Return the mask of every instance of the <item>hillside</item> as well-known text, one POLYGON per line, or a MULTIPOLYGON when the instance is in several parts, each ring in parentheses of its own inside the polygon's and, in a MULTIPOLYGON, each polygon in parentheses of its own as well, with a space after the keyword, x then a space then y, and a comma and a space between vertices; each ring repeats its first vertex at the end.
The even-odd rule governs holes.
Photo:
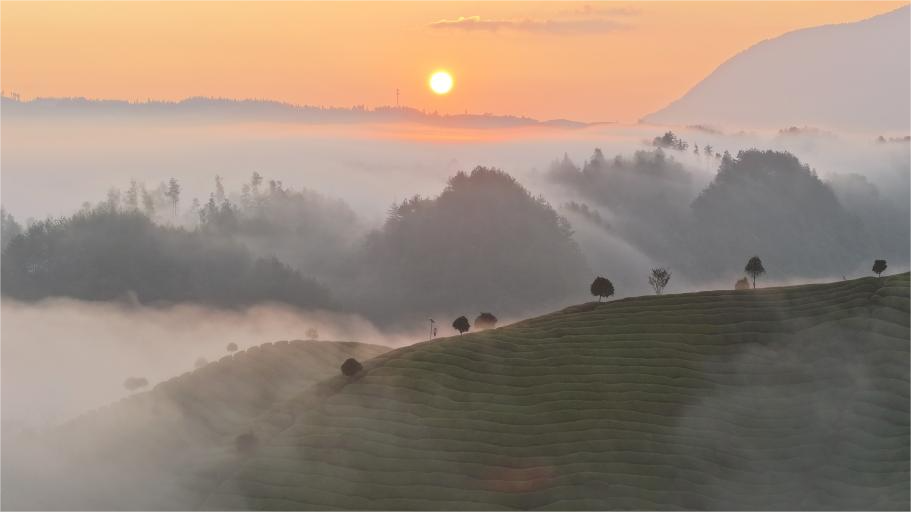
POLYGON ((778 128, 807 125, 852 130, 908 132, 909 128, 909 78, 911 57, 909 27, 909 6, 859 22, 816 27, 794 31, 759 43, 726 61, 682 97, 661 110, 645 117, 644 122, 660 124, 702 124, 740 128, 778 128))
POLYGON ((387 351, 388 347, 350 342, 282 341, 253 347, 157 385, 150 391, 137 394, 98 410, 90 412, 52 431, 23 438, 3 437, 3 509, 127 509, 194 508, 200 491, 210 488, 220 477, 215 468, 233 463, 235 435, 253 431, 252 422, 273 406, 298 394, 313 383, 336 374, 342 362, 349 357, 365 360, 387 351))
POLYGON ((269 439, 206 498, 204 509, 678 509, 907 509, 909 505, 909 274, 880 279, 870 278, 819 285, 630 298, 603 304, 585 304, 494 330, 427 342, 386 353, 367 363, 358 378, 335 377, 276 409, 265 424, 280 425, 269 439))

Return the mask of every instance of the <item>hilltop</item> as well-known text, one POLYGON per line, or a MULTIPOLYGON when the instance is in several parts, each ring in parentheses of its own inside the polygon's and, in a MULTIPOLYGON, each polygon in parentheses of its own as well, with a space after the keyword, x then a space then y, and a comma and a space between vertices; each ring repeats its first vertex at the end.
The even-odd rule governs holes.
POLYGON ((388 347, 350 342, 297 341, 268 343, 237 352, 196 370, 162 382, 149 391, 135 394, 118 402, 85 414, 51 431, 24 437, 3 438, 3 508, 58 509, 125 509, 194 508, 199 491, 213 485, 220 476, 216 468, 231 465, 235 439, 238 434, 259 431, 252 423, 277 403, 284 402, 319 381, 338 373, 341 363, 349 357, 365 360, 386 352, 388 347))
POLYGON ((21 100, 17 97, 3 96, 1 100, 5 119, 21 120, 36 119, 83 119, 93 121, 125 120, 135 117, 144 121, 167 120, 185 122, 265 122, 314 124, 353 123, 412 123, 455 128, 485 128, 496 129, 531 126, 543 126, 566 129, 573 129, 605 123, 587 123, 564 119, 539 120, 523 116, 489 114, 442 114, 405 107, 379 106, 371 109, 361 105, 349 108, 293 104, 271 100, 194 97, 176 101, 151 100, 131 102, 122 100, 56 97, 21 100))
POLYGON ((859 22, 816 27, 798 30, 758 43, 726 61, 679 99, 662 109, 645 117, 644 122, 662 124, 703 124, 734 127, 773 128, 807 124, 835 129, 908 132, 909 128, 909 81, 911 54, 909 39, 909 7, 905 7, 859 22))
POLYGON ((204 508, 291 509, 903 509, 909 506, 909 274, 880 279, 870 278, 819 285, 643 297, 582 305, 494 330, 419 344, 386 353, 369 362, 358 379, 334 378, 283 408, 284 427, 205 500, 204 508))

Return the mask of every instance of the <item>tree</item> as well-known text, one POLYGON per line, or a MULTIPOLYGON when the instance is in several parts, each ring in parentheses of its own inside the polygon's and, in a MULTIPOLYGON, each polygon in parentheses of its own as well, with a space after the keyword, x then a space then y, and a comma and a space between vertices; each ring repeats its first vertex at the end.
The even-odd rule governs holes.
POLYGON ((474 323, 476 330, 481 330, 494 328, 498 320, 496 316, 491 313, 487 312, 483 312, 477 316, 474 323))
POLYGON ((750 286, 748 279, 744 277, 740 279, 735 283, 735 290, 747 290, 751 287, 750 286))
POLYGON ((224 202, 226 198, 225 190, 220 176, 216 174, 215 179, 215 193, 214 193, 216 201, 220 204, 224 202))
POLYGON ((181 188, 177 180, 172 177, 168 183, 167 189, 165 193, 166 197, 170 200, 173 210, 173 215, 177 215, 177 206, 178 206, 181 188))
POLYGON ((312 327, 309 327, 305 332, 306 337, 310 340, 316 340, 319 338, 319 334, 317 329, 312 327))
POLYGON ((23 232, 22 228, 11 214, 8 213, 4 208, 0 207, 0 251, 4 250, 9 243, 11 241, 23 232))
POLYGON ((878 277, 881 277, 882 272, 884 272, 887 268, 887 264, 886 260, 875 260, 874 264, 872 268, 872 271, 877 274, 878 277))
POLYGON ((350 377, 355 375, 362 371, 363 367, 356 359, 348 358, 341 366, 341 371, 344 376, 350 377))
POLYGON ((668 283, 671 277, 671 272, 665 268, 653 268, 648 279, 649 283, 655 291, 656 295, 660 295, 663 289, 668 283))
POLYGON ((123 385, 128 391, 132 392, 137 390, 148 385, 148 380, 143 377, 129 377, 124 381, 123 385))
POLYGON ((144 211, 147 217, 153 217, 155 212, 155 202, 154 198, 150 192, 146 188, 143 183, 140 187, 140 194, 143 206, 144 211))
POLYGON ((238 346, 236 343, 232 342, 226 346, 226 350, 230 353, 236 352, 238 350, 238 346))
POLYGON ((761 259, 757 256, 753 256, 748 262, 745 268, 745 272, 752 278, 753 286, 754 290, 756 286, 756 277, 765 273, 765 270, 762 263, 761 259))
POLYGON ((129 210, 138 210, 139 206, 139 190, 137 182, 135 180, 131 180, 130 185, 126 192, 124 202, 126 206, 129 210))
POLYGON ((199 357, 194 363, 194 367, 198 369, 203 367, 207 365, 208 361, 204 358, 203 357, 199 357))
POLYGON ((615 290, 611 281, 603 277, 599 276, 592 282, 590 290, 593 296, 598 296, 600 303, 602 298, 605 298, 613 295, 615 290))
POLYGON ((452 323, 452 327, 460 333, 460 335, 470 330, 470 325, 468 319, 464 316, 460 316, 452 323))

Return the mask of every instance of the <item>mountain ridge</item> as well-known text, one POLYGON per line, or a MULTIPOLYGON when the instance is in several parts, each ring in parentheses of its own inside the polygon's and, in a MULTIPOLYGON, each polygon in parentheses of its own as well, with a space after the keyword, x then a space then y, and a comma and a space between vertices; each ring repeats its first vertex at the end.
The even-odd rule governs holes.
POLYGON ((699 124, 759 128, 780 128, 793 125, 815 125, 844 130, 895 131, 906 132, 911 124, 908 117, 909 61, 909 5, 861 21, 826 25, 795 30, 757 43, 729 58, 683 95, 665 107, 642 118, 642 122, 658 124, 699 124))

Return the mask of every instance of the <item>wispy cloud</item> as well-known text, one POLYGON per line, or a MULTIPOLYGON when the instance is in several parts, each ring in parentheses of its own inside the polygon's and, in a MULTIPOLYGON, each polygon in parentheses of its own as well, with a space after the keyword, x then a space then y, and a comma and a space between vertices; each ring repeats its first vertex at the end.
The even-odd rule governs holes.
POLYGON ((557 18, 549 19, 491 19, 478 16, 460 17, 453 19, 443 19, 429 24, 430 28, 445 30, 481 31, 494 32, 504 30, 523 32, 558 34, 589 34, 613 32, 629 28, 628 24, 602 17, 593 17, 584 11, 573 14, 587 16, 582 18, 568 19, 557 18))
POLYGON ((485 31, 489 32, 506 31, 558 34, 587 34, 608 33, 630 28, 626 20, 640 13, 638 9, 627 7, 612 7, 594 6, 586 4, 580 7, 560 11, 543 19, 519 18, 493 19, 480 16, 459 17, 454 19, 442 19, 429 24, 430 28, 469 31, 485 31))
POLYGON ((640 11, 638 9, 630 7, 610 7, 606 8, 602 7, 594 7, 588 4, 581 7, 569 10, 560 11, 560 15, 586 16, 612 16, 625 17, 638 15, 640 11))

